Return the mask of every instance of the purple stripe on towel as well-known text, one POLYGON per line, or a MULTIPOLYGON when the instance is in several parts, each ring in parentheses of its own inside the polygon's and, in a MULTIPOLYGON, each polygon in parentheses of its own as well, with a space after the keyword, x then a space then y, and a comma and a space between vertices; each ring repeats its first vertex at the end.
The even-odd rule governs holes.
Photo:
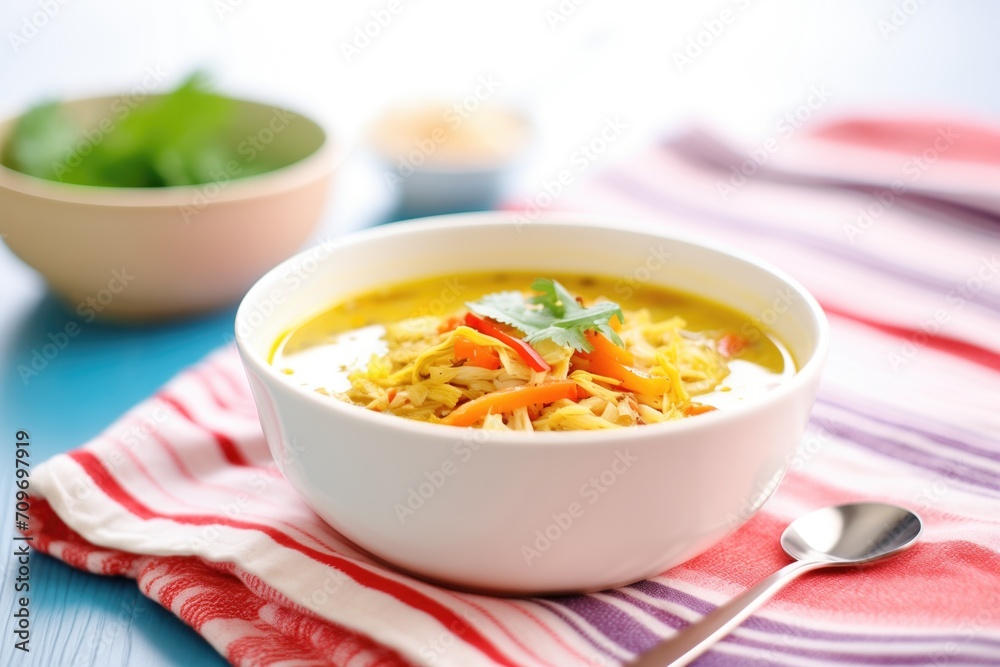
POLYGON ((813 421, 834 435, 893 459, 934 472, 947 478, 994 492, 1000 492, 1000 474, 954 460, 945 459, 888 437, 870 433, 864 429, 851 426, 841 421, 826 420, 814 413, 813 421))
MULTIPOLYGON (((758 631, 777 635, 781 637, 795 636, 809 639, 830 641, 896 643, 903 644, 915 642, 939 642, 947 644, 967 644, 1000 649, 1000 640, 987 638, 971 637, 967 634, 932 634, 924 633, 918 636, 894 634, 869 634, 815 630, 771 620, 757 616, 753 616, 744 622, 742 626, 758 631)), ((634 589, 650 597, 678 604, 698 613, 703 616, 716 608, 711 603, 653 580, 646 580, 628 586, 624 590, 634 589)), ((661 611, 668 615, 662 621, 675 627, 670 621, 679 617, 666 611, 661 611)), ((635 600, 646 607, 652 606, 641 601, 635 600)))
MULTIPOLYGON (((782 238, 799 245, 909 282, 929 290, 936 294, 948 294, 956 288, 954 283, 938 279, 903 265, 888 262, 853 249, 832 244, 823 239, 784 228, 778 229, 761 224, 749 218, 730 214, 709 208, 696 206, 672 199, 620 173, 613 173, 602 177, 598 180, 618 190, 627 196, 646 203, 654 208, 686 216, 693 216, 725 229, 760 232, 764 232, 776 238, 782 238)), ((1000 312, 1000 297, 981 290, 971 302, 994 312, 1000 312)))
POLYGON ((817 398, 818 403, 846 412, 859 418, 913 433, 933 443, 952 449, 991 460, 1000 462, 1000 443, 997 450, 990 450, 975 446, 948 436, 936 433, 900 422, 887 419, 828 398, 822 395, 817 398))
POLYGON ((616 659, 613 653, 591 638, 588 633, 583 630, 578 623, 560 609, 554 602, 557 598, 546 599, 540 598, 532 598, 530 601, 547 610, 556 616, 576 633, 580 637, 592 646, 598 652, 602 655, 609 658, 616 659))
POLYGON ((634 652, 638 652, 656 643, 660 638, 632 616, 617 607, 592 596, 578 595, 565 597, 549 598, 548 602, 571 610, 624 649, 634 652))
POLYGON ((963 452, 995 461, 1000 461, 1000 441, 996 442, 997 449, 986 449, 949 436, 912 425, 886 418, 848 405, 841 401, 829 398, 823 394, 817 397, 816 402, 853 414, 863 419, 913 433, 934 443, 963 452))
POLYGON ((903 655, 887 652, 869 652, 859 653, 855 652, 796 647, 793 642, 775 645, 737 635, 730 635, 722 641, 754 649, 760 649, 768 658, 782 656, 798 656, 815 660, 824 660, 834 664, 887 665, 910 665, 921 666, 940 664, 990 665, 996 667, 998 658, 990 658, 960 654, 954 642, 942 642, 941 648, 931 649, 925 653, 903 655), (955 662, 960 658, 960 663, 955 662))

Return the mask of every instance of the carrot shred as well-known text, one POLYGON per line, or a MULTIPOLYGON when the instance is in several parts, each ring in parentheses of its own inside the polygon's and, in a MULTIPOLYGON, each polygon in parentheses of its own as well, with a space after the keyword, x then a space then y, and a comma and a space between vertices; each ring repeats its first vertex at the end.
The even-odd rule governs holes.
POLYGON ((438 328, 438 333, 443 334, 452 331, 462 324, 461 318, 455 316, 451 316, 442 321, 438 328))
POLYGON ((498 390, 479 397, 461 405, 443 418, 442 423, 457 426, 472 426, 491 413, 506 413, 521 407, 549 404, 561 399, 577 400, 577 386, 575 382, 567 380, 537 385, 525 385, 498 390))
POLYGON ((594 374, 616 379, 621 382, 620 388, 642 395, 661 396, 667 393, 670 389, 670 382, 668 378, 660 377, 653 377, 643 372, 623 364, 599 350, 596 349, 589 353, 578 355, 587 361, 585 370, 594 374))
POLYGON ((455 357, 459 360, 465 360, 470 365, 492 370, 498 369, 501 365, 501 361, 498 355, 487 347, 478 344, 463 336, 456 336, 454 343, 455 357))
POLYGON ((704 414, 718 409, 711 405, 696 403, 689 403, 683 410, 684 416, 694 416, 704 414))
POLYGON ((577 370, 590 371, 590 359, 581 355, 581 353, 575 353, 571 358, 571 370, 577 370))
POLYGON ((730 358, 736 356, 746 348, 749 344, 749 340, 741 335, 734 333, 727 333, 718 340, 717 348, 722 355, 730 358))

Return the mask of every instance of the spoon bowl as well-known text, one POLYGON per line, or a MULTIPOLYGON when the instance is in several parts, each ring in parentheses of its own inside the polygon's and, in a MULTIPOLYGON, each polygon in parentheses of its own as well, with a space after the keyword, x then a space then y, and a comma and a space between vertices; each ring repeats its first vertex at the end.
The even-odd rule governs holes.
POLYGON ((853 565, 871 562, 893 555, 911 546, 919 537, 922 525, 920 519, 913 513, 900 507, 881 503, 861 502, 816 510, 797 519, 786 528, 781 538, 781 546, 788 555, 800 561, 816 561, 831 565, 853 565))

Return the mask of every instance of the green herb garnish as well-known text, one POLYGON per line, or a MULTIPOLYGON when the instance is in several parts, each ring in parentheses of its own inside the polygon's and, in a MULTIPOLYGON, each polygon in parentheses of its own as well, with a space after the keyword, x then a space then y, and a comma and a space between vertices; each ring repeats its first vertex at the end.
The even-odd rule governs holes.
POLYGON ((525 334, 525 342, 532 343, 548 339, 559 345, 570 347, 578 351, 590 352, 593 348, 585 336, 585 331, 594 330, 603 334, 620 347, 624 347, 624 343, 611 327, 610 320, 614 315, 624 322, 624 317, 620 306, 611 302, 601 302, 585 308, 560 282, 549 279, 537 279, 532 284, 531 288, 540 294, 527 298, 519 292, 513 291, 499 292, 486 295, 477 301, 465 304, 476 314, 513 326, 525 334))
POLYGON ((206 75, 197 71, 171 92, 161 95, 124 95, 114 99, 102 115, 83 125, 59 103, 51 102, 34 107, 19 118, 3 147, 0 163, 12 169, 43 179, 82 185, 112 187, 155 187, 197 185, 264 172, 283 166, 268 155, 246 160, 238 145, 245 137, 234 132, 239 111, 235 100, 210 92, 206 75))

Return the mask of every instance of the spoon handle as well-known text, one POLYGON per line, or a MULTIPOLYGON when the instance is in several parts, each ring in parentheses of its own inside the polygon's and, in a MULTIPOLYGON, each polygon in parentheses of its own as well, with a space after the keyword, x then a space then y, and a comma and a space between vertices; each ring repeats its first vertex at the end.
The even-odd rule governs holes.
POLYGON ((718 607, 699 621, 691 625, 673 637, 664 640, 638 657, 629 667, 681 667, 688 664, 707 650, 749 616, 786 584, 804 572, 827 565, 827 563, 812 561, 795 561, 772 574, 728 603, 718 607))

